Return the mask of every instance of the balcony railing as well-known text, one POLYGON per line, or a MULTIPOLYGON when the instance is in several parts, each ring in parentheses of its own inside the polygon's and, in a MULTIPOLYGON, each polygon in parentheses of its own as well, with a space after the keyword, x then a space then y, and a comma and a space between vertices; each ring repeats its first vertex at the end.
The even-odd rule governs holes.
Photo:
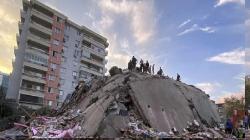
POLYGON ((31 26, 32 24, 34 28, 37 28, 44 32, 44 31, 48 33, 50 36, 52 33, 52 29, 48 28, 33 21, 31 21, 31 26))
POLYGON ((91 43, 98 45, 96 46, 101 46, 105 48, 104 44, 101 43, 97 41, 90 37, 84 36, 83 39, 88 40, 86 41, 93 42, 91 43))
POLYGON ((37 48, 29 45, 28 48, 29 49, 36 51, 38 51, 40 53, 48 55, 49 53, 43 50, 37 48))
POLYGON ((88 67, 88 66, 83 65, 80 67, 86 68, 99 73, 102 74, 102 72, 101 71, 96 69, 92 67, 88 67))
POLYGON ((44 89, 38 90, 34 88, 28 88, 24 86, 22 86, 21 89, 24 90, 28 91, 37 92, 44 93, 44 89))
POLYGON ((29 35, 34 38, 45 42, 48 43, 49 43, 50 40, 46 39, 43 38, 33 34, 30 32, 29 31, 29 35))
POLYGON ((96 54, 97 55, 102 55, 104 58, 106 55, 106 53, 104 52, 99 52, 96 50, 91 48, 84 45, 82 45, 83 48, 88 50, 96 54))
POLYGON ((44 76, 39 76, 35 74, 37 73, 25 71, 24 70, 23 75, 25 75, 31 77, 40 79, 45 80, 46 77, 44 76))
POLYGON ((53 22, 52 19, 53 21, 52 17, 49 17, 49 16, 38 11, 34 9, 32 9, 32 13, 33 12, 38 15, 42 17, 51 21, 52 22, 53 22))
POLYGON ((101 62, 91 58, 88 58, 84 56, 81 57, 88 62, 98 66, 101 67, 103 67, 104 64, 105 66, 104 62, 101 62))
POLYGON ((48 67, 48 64, 43 64, 36 62, 33 61, 28 59, 25 59, 25 61, 33 64, 39 65, 44 67, 48 67))

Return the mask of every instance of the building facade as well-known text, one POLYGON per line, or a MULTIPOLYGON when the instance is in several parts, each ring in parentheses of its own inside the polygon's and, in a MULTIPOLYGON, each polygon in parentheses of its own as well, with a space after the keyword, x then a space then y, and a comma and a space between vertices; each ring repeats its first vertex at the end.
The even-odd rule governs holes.
POLYGON ((0 71, 0 88, 5 96, 7 93, 8 86, 9 82, 9 75, 4 73, 1 73, 0 71))
POLYGON ((15 50, 15 60, 13 63, 13 70, 10 77, 9 88, 6 98, 14 100, 20 104, 35 109, 37 109, 43 106, 50 106, 54 108, 58 107, 63 102, 67 95, 72 93, 75 87, 80 80, 89 81, 89 75, 103 76, 106 72, 105 65, 107 62, 105 59, 107 52, 106 48, 108 47, 107 39, 83 26, 78 25, 71 21, 64 15, 53 9, 43 4, 36 0, 23 0, 23 9, 20 13, 21 17, 21 21, 19 23, 19 35, 17 35, 17 42, 18 46, 15 50))
POLYGON ((226 115, 224 105, 224 103, 220 103, 216 104, 217 106, 218 112, 222 123, 224 124, 226 121, 226 115))

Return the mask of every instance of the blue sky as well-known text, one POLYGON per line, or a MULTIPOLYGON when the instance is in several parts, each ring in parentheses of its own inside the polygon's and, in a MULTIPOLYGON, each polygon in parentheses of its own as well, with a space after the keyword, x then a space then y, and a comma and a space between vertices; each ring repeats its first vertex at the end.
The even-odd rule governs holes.
MULTIPOLYGON (((244 77, 245 73, 244 69, 245 51, 245 18, 247 13, 244 9, 244 0, 148 0, 76 0, 72 1, 66 0, 38 0, 60 11, 73 21, 81 25, 83 25, 99 33, 107 38, 109 42, 108 68, 114 65, 125 68, 130 58, 134 55, 139 59, 143 59, 155 64, 157 69, 161 66, 166 74, 172 77, 176 78, 176 73, 180 74, 182 79, 185 83, 195 85, 210 94, 211 99, 221 102, 223 97, 227 97, 232 95, 239 96, 244 94, 244 77)), ((15 3, 15 0, 10 1, 15 3)))

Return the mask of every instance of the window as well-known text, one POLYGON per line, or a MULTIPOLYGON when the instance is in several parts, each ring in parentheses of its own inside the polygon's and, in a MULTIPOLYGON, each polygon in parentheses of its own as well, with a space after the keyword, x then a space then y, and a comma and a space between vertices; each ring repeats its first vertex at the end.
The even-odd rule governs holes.
POLYGON ((62 58, 62 62, 67 62, 67 58, 63 56, 62 58))
POLYGON ((76 40, 75 48, 76 46, 77 48, 80 44, 80 41, 76 40))
POLYGON ((51 106, 52 106, 53 101, 52 103, 52 101, 48 101, 48 105, 51 106))
POLYGON ((73 61, 73 65, 76 66, 77 64, 77 62, 75 61, 73 61))
POLYGON ((77 85, 73 80, 72 82, 72 86, 74 89, 77 85))
POLYGON ((51 63, 50 66, 51 69, 54 70, 57 68, 57 64, 51 63))
POLYGON ((74 79, 78 78, 77 77, 77 72, 74 71, 73 74, 72 74, 74 79))
POLYGON ((57 35, 58 34, 62 32, 61 31, 59 28, 55 28, 54 31, 57 35))
POLYGON ((70 41, 69 40, 69 36, 68 35, 64 35, 64 42, 70 41))
POLYGON ((77 72, 73 71, 72 75, 75 76, 77 76, 77 72))
POLYGON ((55 52, 54 50, 52 53, 53 56, 56 56, 57 54, 56 50, 55 52))
POLYGON ((41 90, 41 87, 40 86, 36 86, 36 90, 41 90))
POLYGON ((56 77, 52 75, 49 75, 49 80, 54 81, 56 77))
POLYGON ((57 40, 53 40, 53 44, 58 46, 59 45, 59 41, 57 40))
POLYGON ((57 22, 61 22, 63 20, 59 17, 57 17, 57 22))
POLYGON ((61 73, 62 73, 66 72, 66 68, 61 67, 63 68, 60 69, 61 73))
POLYGON ((64 85, 65 81, 64 79, 60 79, 60 85, 64 85))
POLYGON ((79 31, 77 31, 77 35, 79 35, 80 37, 81 33, 80 31, 79 31))
POLYGON ((74 52, 74 57, 76 58, 78 54, 78 51, 76 49, 74 52))
POLYGON ((51 87, 48 87, 48 93, 51 93, 52 92, 51 87))
POLYGON ((63 90, 60 90, 59 93, 60 96, 63 96, 64 92, 63 90))

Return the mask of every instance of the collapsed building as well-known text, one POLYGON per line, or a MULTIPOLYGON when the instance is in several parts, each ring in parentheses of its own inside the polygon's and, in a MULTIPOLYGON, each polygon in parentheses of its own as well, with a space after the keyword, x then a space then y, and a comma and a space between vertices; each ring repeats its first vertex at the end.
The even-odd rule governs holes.
POLYGON ((181 137, 185 136, 217 138, 224 136, 213 128, 221 121, 215 105, 203 91, 193 86, 175 80, 168 77, 132 72, 127 72, 122 74, 118 74, 114 76, 94 79, 89 83, 79 83, 79 84, 69 100, 65 101, 55 117, 41 117, 35 118, 26 126, 32 138, 37 138, 86 137, 99 137, 104 138, 127 137, 181 137), (40 128, 41 124, 44 127, 40 128))

